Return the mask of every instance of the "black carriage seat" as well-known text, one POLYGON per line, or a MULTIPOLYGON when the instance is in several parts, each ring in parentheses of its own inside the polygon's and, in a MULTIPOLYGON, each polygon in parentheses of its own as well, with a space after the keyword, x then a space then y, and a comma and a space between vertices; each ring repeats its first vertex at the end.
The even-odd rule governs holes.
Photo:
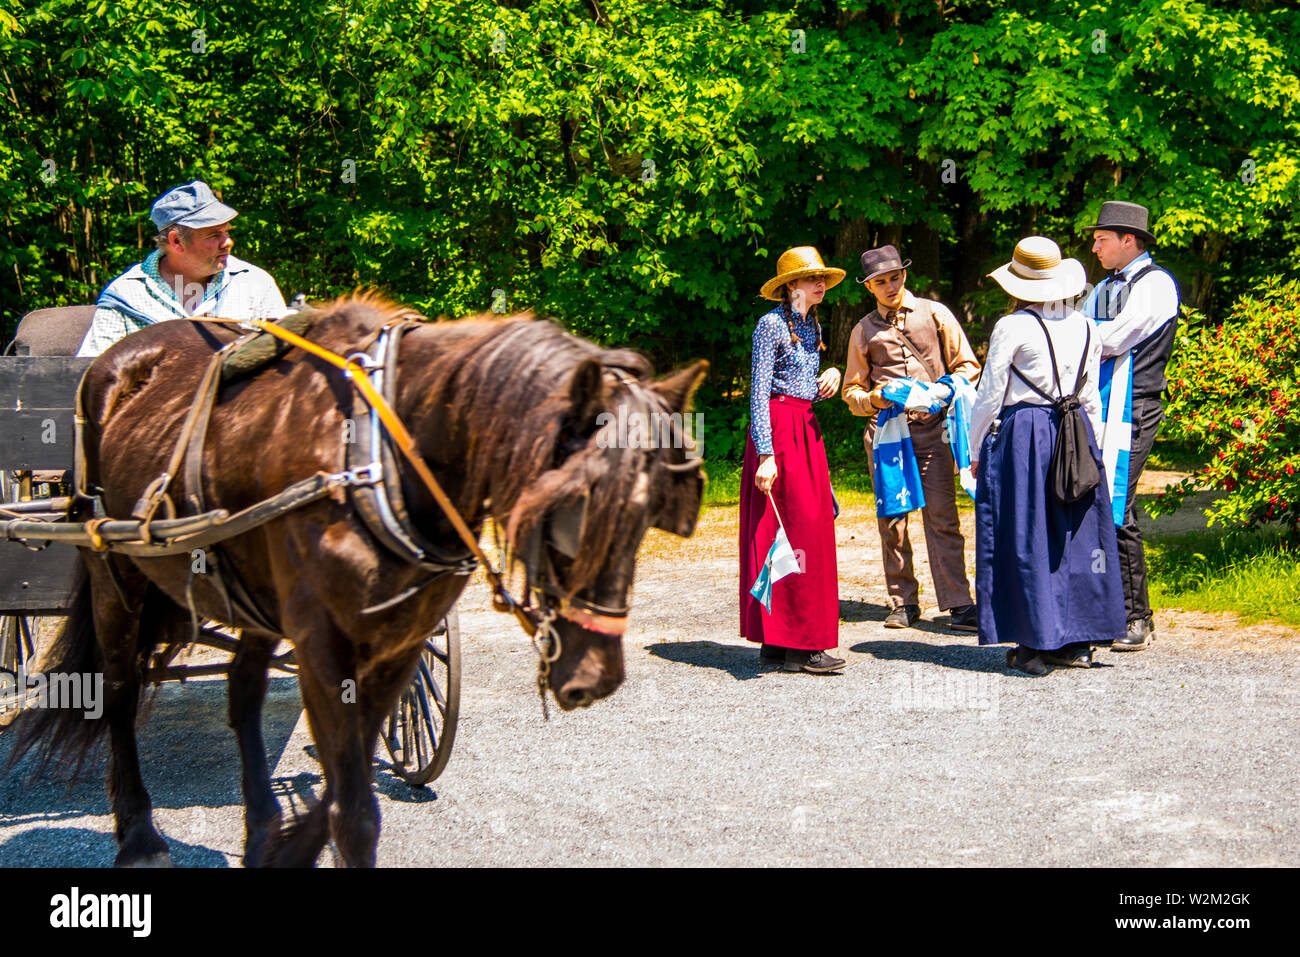
MULTIPOLYGON (((74 396, 83 371, 94 360, 74 357, 90 325, 95 307, 87 305, 35 310, 22 318, 14 343, 16 355, 0 356, 0 469, 9 472, 29 472, 33 485, 66 486, 70 483, 74 454, 74 396)), ((75 548, 52 547, 32 552, 17 545, 0 546, 0 610, 7 614, 38 615, 65 614, 69 606, 78 557, 75 548)))
MULTIPOLYGON (((20 320, 11 348, 15 356, 75 356, 92 322, 96 306, 91 304, 36 309, 26 314, 20 320)), ((66 482, 69 477, 67 470, 39 468, 33 470, 32 479, 35 484, 66 482)), ((51 443, 63 447, 63 442, 51 443)))
POLYGON ((75 356, 91 324, 96 307, 90 304, 36 309, 21 318, 13 343, 13 354, 41 356, 75 356))

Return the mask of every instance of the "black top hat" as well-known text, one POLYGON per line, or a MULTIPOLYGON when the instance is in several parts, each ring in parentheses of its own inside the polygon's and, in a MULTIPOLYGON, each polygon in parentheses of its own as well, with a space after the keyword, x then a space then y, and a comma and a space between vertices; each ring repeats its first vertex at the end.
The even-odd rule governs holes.
POLYGON ((1149 213, 1147 207, 1134 203, 1117 201, 1103 202, 1096 224, 1084 228, 1086 232, 1101 229, 1133 233, 1149 243, 1155 242, 1155 238, 1148 228, 1149 213))
POLYGON ((856 281, 864 284, 874 277, 887 272, 905 269, 911 265, 911 260, 902 261, 898 252, 892 244, 863 252, 861 262, 865 277, 856 281))

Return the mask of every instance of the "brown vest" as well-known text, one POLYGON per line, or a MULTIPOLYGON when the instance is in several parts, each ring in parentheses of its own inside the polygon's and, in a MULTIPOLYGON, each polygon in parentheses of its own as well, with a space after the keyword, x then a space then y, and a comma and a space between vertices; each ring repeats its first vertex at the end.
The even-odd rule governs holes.
POLYGON ((922 354, 918 356, 895 327, 884 318, 877 308, 860 320, 871 368, 873 386, 893 378, 909 377, 926 382, 933 382, 946 371, 937 325, 932 309, 931 301, 916 297, 914 310, 904 313, 903 330, 907 338, 922 354))

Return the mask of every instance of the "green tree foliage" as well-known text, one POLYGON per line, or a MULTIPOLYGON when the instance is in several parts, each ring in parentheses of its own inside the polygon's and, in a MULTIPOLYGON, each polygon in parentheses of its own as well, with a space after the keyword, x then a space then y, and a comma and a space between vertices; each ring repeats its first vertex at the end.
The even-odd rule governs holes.
MULTIPOLYGON (((529 309, 553 315, 583 335, 647 350, 661 368, 702 355, 714 369, 700 400, 710 415, 711 454, 742 449, 750 330, 766 306, 756 295, 783 248, 810 243, 852 275, 864 248, 892 241, 913 261, 911 284, 950 303, 978 342, 1006 304, 984 276, 1023 234, 1042 232, 1085 259, 1090 241, 1081 231, 1104 199, 1132 199, 1151 206, 1162 249, 1190 304, 1214 317, 1265 274, 1300 272, 1300 119, 1300 16, 1289 4, 1144 0, 1118 6, 1071 0, 584 0, 353 0, 312 0, 292 7, 263 0, 222 0, 189 8, 151 0, 0 0, 0 313, 7 333, 29 308, 89 300, 149 244, 148 203, 166 188, 200 176, 240 210, 236 251, 273 272, 286 292, 322 297, 373 285, 434 315, 529 309)), ((861 286, 847 281, 829 294, 825 314, 829 359, 842 366, 850 328, 871 305, 861 286)))
POLYGON ((1225 493, 1206 514, 1228 526, 1249 527, 1276 523, 1295 541, 1300 541, 1300 335, 1300 283, 1268 279, 1254 295, 1243 297, 1223 323, 1214 324, 1195 312, 1188 316, 1188 328, 1181 334, 1177 357, 1168 370, 1170 400, 1166 430, 1176 440, 1190 445, 1208 457, 1209 463, 1197 474, 1172 486, 1148 507, 1157 514, 1174 511, 1193 490, 1206 484, 1225 493))

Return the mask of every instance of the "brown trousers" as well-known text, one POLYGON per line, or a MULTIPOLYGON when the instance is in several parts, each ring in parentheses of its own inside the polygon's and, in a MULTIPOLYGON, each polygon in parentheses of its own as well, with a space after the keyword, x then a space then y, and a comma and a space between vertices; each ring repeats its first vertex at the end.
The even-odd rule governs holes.
MULTIPOLYGON (((928 556, 938 605, 943 610, 969 605, 972 601, 964 560, 964 540, 960 530, 956 499, 955 466, 949 445, 943 441, 944 415, 918 417, 910 415, 908 424, 927 506, 921 510, 928 556)), ((918 604, 918 584, 913 570, 912 549, 907 530, 908 514, 892 517, 878 516, 885 574, 889 595, 894 605, 918 604)), ((866 428, 864 441, 873 472, 872 440, 875 422, 873 417, 866 428)))

